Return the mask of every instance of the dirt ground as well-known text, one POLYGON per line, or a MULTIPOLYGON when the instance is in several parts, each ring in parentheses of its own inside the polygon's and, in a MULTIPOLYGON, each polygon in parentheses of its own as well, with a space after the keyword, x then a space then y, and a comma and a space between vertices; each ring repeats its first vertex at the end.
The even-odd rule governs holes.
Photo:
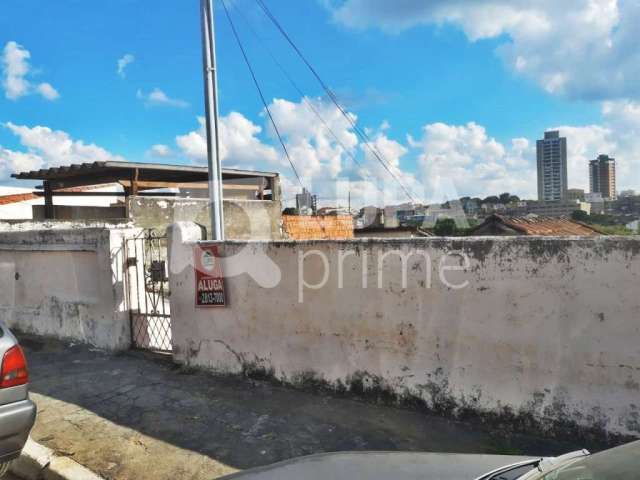
POLYGON ((492 434, 488 426, 460 423, 423 412, 380 405, 354 398, 324 393, 299 391, 270 383, 235 377, 217 377, 204 372, 184 371, 169 360, 137 352, 113 355, 87 347, 22 335, 21 339, 30 367, 32 397, 40 409, 32 435, 35 440, 75 460, 108 479, 212 479, 231 472, 307 454, 336 451, 418 451, 544 455, 564 453, 585 446, 519 435, 492 434))

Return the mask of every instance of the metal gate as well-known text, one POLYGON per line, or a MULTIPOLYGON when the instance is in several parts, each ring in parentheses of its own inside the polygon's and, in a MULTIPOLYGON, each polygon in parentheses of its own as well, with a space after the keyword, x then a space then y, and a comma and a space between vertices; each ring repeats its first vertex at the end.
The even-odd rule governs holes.
POLYGON ((170 295, 167 265, 167 237, 152 230, 148 230, 137 237, 125 240, 126 265, 126 275, 132 344, 134 348, 144 349, 159 352, 171 352, 172 348, 171 334, 170 295))

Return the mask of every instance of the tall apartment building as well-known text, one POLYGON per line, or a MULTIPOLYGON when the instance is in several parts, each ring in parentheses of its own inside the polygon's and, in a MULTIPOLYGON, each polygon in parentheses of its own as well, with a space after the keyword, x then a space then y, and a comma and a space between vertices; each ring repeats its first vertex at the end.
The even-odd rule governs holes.
POLYGON ((314 215, 317 210, 317 196, 313 195, 304 187, 302 193, 296 195, 296 206, 299 215, 314 215))
POLYGON ((544 133, 544 139, 537 140, 537 163, 538 185, 538 199, 543 202, 566 201, 568 196, 567 192, 568 188, 567 161, 567 142, 565 137, 560 137, 559 131, 549 131, 544 133))
POLYGON ((591 160, 589 164, 590 184, 590 193, 600 193, 604 200, 612 200, 616 199, 616 168, 615 159, 605 155, 599 155, 597 159, 591 160))

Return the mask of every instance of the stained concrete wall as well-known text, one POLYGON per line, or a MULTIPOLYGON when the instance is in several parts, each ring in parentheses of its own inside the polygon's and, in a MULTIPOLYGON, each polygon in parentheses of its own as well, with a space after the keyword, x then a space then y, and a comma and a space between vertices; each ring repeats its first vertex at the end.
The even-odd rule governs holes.
POLYGON ((195 283, 192 261, 197 229, 179 224, 172 229, 171 262, 171 302, 175 359, 180 363, 205 367, 220 372, 263 372, 288 383, 322 383, 333 388, 389 394, 453 415, 483 415, 491 419, 503 418, 567 433, 575 426, 583 429, 640 435, 640 333, 640 239, 611 237, 587 238, 495 238, 372 240, 305 242, 228 242, 221 245, 229 307, 212 309, 194 309, 195 283), (406 255, 406 282, 402 280, 403 261, 399 253, 406 255), (326 284, 316 289, 305 288, 300 278, 310 285, 326 284))
POLYGON ((131 343, 128 310, 126 304, 123 270, 124 263, 123 238, 136 234, 138 230, 126 228, 86 228, 73 230, 48 229, 5 232, 0 232, 0 318, 11 328, 26 332, 85 342, 101 348, 115 350, 128 349, 131 343))
MULTIPOLYGON (((141 197, 133 196, 128 198, 128 206, 129 218, 140 228, 152 228, 163 232, 171 223, 187 221, 195 222, 205 227, 207 231, 211 233, 208 200, 204 199, 187 199, 160 197, 141 197)), ((232 200, 224 200, 225 232, 226 238, 234 240, 275 240, 282 239, 281 227, 282 219, 280 201, 232 200)))

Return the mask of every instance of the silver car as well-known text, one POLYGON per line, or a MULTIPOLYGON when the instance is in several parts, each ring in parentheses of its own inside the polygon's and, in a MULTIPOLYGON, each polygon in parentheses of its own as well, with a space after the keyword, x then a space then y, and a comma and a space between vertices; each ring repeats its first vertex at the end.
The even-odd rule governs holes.
POLYGON ((28 373, 26 361, 24 354, 16 339, 4 324, 0 323, 0 459, 0 478, 6 473, 12 460, 19 456, 35 420, 36 412, 36 406, 28 397, 28 373))

